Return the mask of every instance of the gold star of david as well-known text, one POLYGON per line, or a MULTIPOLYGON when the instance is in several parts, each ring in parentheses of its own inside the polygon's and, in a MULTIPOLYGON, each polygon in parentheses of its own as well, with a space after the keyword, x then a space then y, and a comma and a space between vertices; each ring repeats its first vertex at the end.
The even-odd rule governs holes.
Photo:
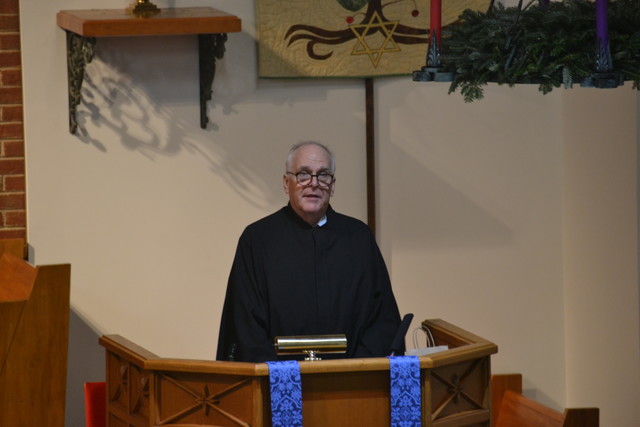
POLYGON ((377 11, 373 13, 369 22, 365 24, 353 25, 349 27, 357 38, 357 42, 351 53, 353 55, 368 55, 375 68, 376 68, 384 52, 398 52, 400 49, 393 39, 393 35, 400 21, 391 21, 383 22, 377 11), (365 40, 368 35, 378 31, 382 32, 385 36, 385 39, 377 49, 372 49, 365 40))

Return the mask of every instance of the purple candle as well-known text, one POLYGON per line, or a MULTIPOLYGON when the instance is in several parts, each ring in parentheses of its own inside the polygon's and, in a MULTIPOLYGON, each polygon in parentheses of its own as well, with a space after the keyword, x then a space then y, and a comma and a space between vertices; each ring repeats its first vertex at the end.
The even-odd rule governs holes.
POLYGON ((598 45, 604 48, 608 46, 609 41, 608 36, 608 12, 607 10, 608 0, 595 0, 596 14, 596 41, 598 45))

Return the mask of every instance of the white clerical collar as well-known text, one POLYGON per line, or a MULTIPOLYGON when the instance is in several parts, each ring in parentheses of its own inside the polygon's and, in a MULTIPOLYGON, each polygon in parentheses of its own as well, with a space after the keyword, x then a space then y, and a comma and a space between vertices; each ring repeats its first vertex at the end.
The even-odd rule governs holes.
POLYGON ((321 227, 325 225, 327 222, 327 217, 325 214, 316 225, 317 227, 321 227))

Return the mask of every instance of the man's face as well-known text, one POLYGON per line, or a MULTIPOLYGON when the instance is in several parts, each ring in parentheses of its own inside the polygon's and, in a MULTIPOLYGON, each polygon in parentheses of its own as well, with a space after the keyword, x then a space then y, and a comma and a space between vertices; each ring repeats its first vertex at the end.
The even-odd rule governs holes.
MULTIPOLYGON (((316 177, 312 178, 310 183, 303 185, 298 184, 294 175, 288 174, 284 174, 284 183, 285 194, 288 194, 291 205, 295 212, 309 224, 314 225, 324 216, 329 204, 330 198, 333 194, 335 181, 328 187, 319 184, 316 177)), ((296 173, 304 171, 314 175, 322 172, 331 173, 330 166, 330 158, 327 152, 323 149, 315 145, 307 145, 301 147, 295 151, 291 160, 290 169, 288 172, 296 173)))

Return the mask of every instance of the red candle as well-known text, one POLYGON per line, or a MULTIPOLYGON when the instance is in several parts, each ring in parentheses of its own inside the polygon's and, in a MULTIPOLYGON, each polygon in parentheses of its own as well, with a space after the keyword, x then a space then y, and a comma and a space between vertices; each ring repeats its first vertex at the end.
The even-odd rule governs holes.
POLYGON ((441 0, 430 0, 430 36, 432 40, 435 35, 438 45, 439 49, 441 46, 441 0))

